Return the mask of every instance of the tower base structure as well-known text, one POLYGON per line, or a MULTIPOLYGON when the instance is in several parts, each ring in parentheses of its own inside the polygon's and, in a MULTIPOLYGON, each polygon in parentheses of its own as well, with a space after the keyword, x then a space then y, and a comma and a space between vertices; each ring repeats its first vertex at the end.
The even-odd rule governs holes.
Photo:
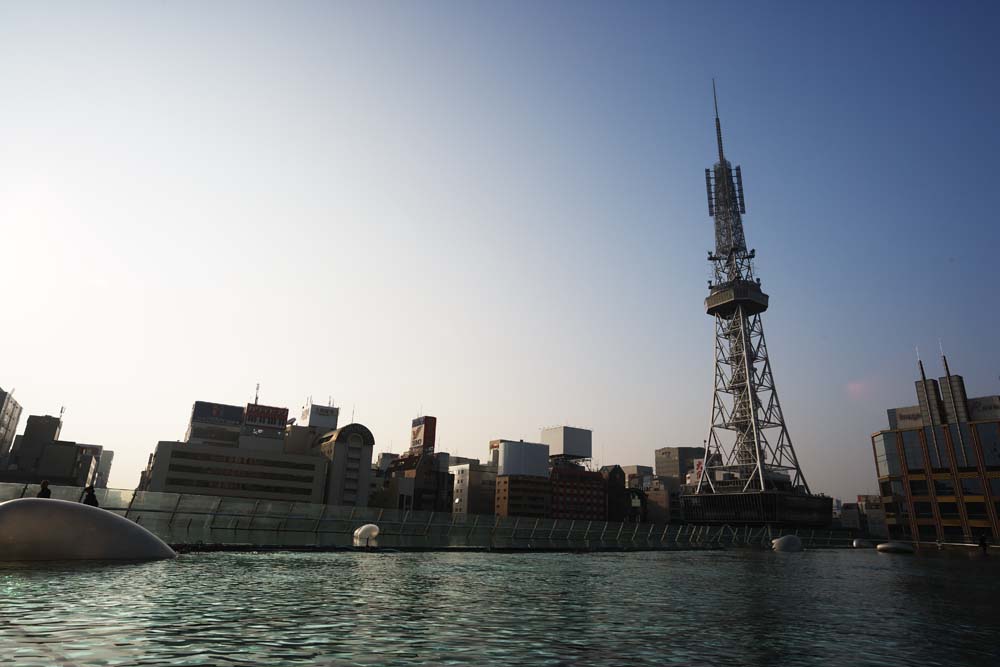
POLYGON ((683 520, 693 524, 727 524, 732 526, 761 525, 808 527, 826 527, 832 523, 832 497, 773 491, 754 491, 745 493, 689 494, 681 496, 683 520))

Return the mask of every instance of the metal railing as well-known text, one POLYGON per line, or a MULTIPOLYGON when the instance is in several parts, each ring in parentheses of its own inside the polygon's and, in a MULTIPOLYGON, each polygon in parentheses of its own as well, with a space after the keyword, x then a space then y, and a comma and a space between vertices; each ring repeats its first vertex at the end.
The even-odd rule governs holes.
MULTIPOLYGON (((768 547, 772 538, 797 533, 807 548, 849 547, 855 535, 852 531, 816 529, 778 530, 767 527, 740 527, 681 524, 627 523, 423 512, 186 494, 107 489, 96 489, 99 506, 139 523, 170 544, 198 547, 293 548, 347 548, 353 545, 353 530, 369 522, 379 525, 378 547, 405 549, 564 550, 665 549, 748 547, 768 547)), ((35 497, 40 487, 36 484, 0 483, 0 502, 23 497, 35 497)), ((82 487, 51 486, 52 498, 78 502, 84 496, 82 487)))

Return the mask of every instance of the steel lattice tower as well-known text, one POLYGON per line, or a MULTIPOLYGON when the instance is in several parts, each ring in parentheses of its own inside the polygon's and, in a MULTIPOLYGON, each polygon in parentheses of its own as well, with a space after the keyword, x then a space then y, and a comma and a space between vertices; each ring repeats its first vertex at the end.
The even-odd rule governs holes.
MULTIPOLYGON (((740 166, 733 167, 725 158, 715 88, 713 83, 718 162, 705 172, 709 214, 715 221, 715 251, 707 255, 714 271, 705 303, 706 312, 715 319, 715 361, 711 427, 705 447, 704 461, 694 494, 685 497, 685 507, 693 520, 771 522, 797 521, 792 515, 809 511, 811 496, 787 431, 769 361, 761 316, 769 304, 754 270, 755 249, 747 250, 741 215, 746 214, 740 166)), ((798 523, 817 523, 803 518, 798 523)))

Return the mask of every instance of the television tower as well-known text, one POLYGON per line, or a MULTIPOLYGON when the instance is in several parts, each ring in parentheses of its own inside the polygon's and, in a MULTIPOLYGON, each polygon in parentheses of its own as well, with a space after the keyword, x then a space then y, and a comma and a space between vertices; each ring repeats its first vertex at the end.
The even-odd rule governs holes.
MULTIPOLYGON (((805 517, 812 508, 822 510, 811 495, 788 434, 770 366, 761 317, 769 304, 754 270, 755 250, 747 248, 741 215, 746 214, 741 168, 733 166, 725 159, 715 86, 713 81, 718 162, 705 172, 709 215, 714 218, 715 250, 707 255, 714 271, 704 307, 715 320, 715 358, 711 424, 696 490, 683 498, 687 520, 765 523, 822 523, 818 515, 813 522, 805 517)), ((828 505, 830 499, 823 497, 821 505, 828 505)))

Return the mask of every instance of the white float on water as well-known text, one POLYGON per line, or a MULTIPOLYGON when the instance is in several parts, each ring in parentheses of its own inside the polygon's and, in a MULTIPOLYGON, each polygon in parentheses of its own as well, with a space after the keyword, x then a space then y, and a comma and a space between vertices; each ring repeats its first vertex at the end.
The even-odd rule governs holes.
POLYGON ((786 535, 772 540, 772 549, 777 552, 801 552, 803 548, 801 539, 795 535, 786 535))
POLYGON ((175 558, 176 554, 166 543, 143 527, 112 512, 80 503, 51 499, 25 498, 0 503, 0 561, 105 560, 151 560, 175 558))
POLYGON ((885 542, 877 545, 876 550, 883 553, 908 554, 913 554, 915 551, 911 544, 903 542, 885 542))
POLYGON ((870 541, 859 538, 855 538, 853 541, 853 548, 870 548, 874 545, 870 541))
POLYGON ((364 540, 377 537, 379 533, 379 527, 374 524, 365 524, 354 531, 354 539, 364 540))
POLYGON ((353 544, 357 547, 368 547, 377 546, 376 538, 379 533, 379 527, 374 524, 366 524, 354 530, 353 539, 353 544))

